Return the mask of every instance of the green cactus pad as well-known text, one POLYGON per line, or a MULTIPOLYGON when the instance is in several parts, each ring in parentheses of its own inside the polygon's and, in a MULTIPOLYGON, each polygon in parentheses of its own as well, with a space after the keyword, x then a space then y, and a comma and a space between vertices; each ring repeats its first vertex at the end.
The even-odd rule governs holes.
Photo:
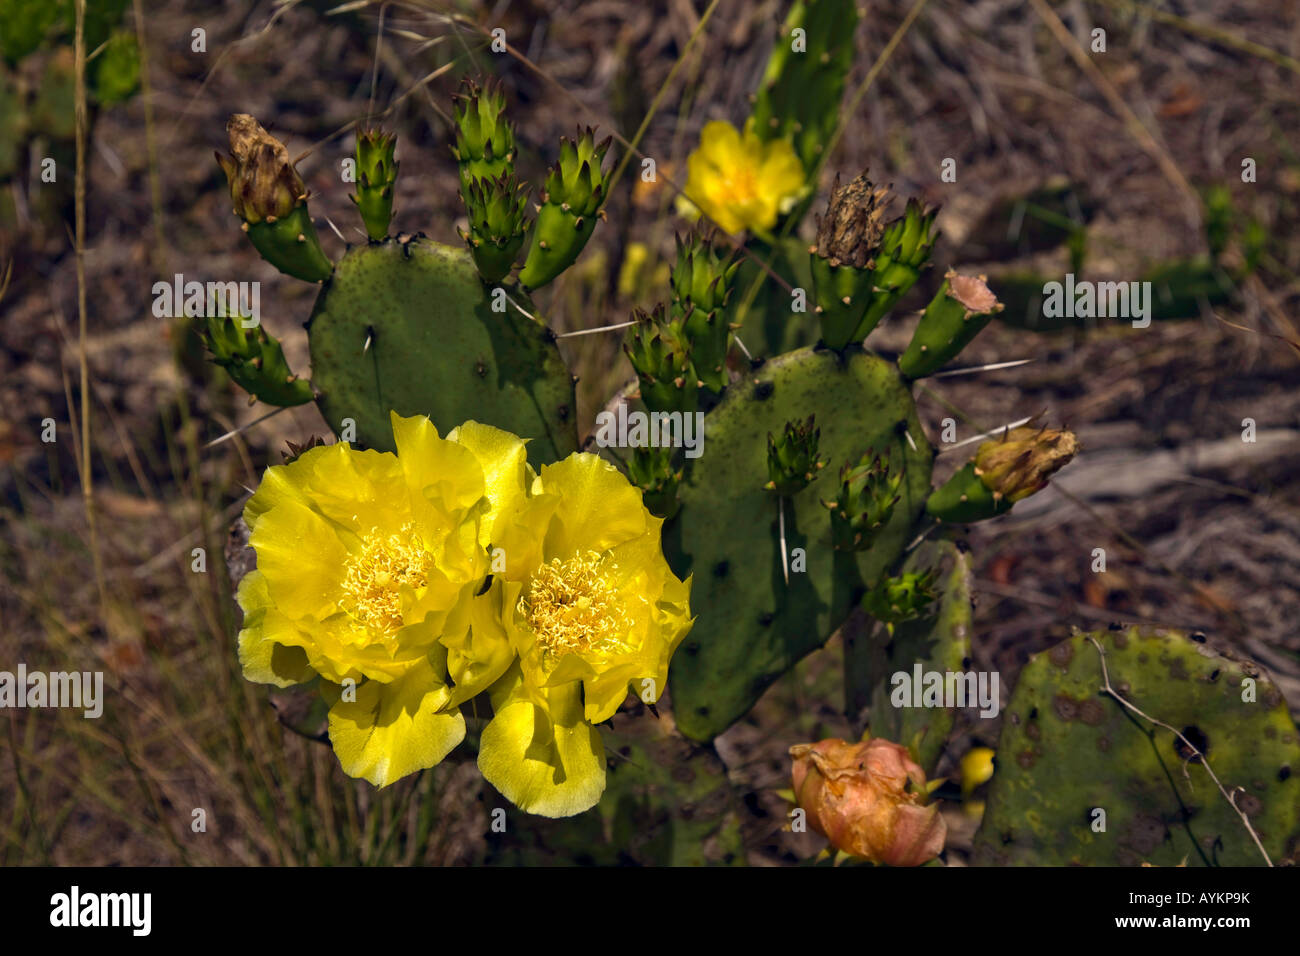
POLYGON ((1198 638, 1178 631, 1134 629, 1075 636, 1031 659, 1021 672, 1004 718, 986 813, 974 844, 975 862, 999 865, 1178 865, 1263 866, 1263 858, 1237 812, 1224 799, 1200 761, 1188 762, 1189 752, 1169 730, 1154 726, 1100 691, 1104 684, 1101 658, 1090 637, 1102 645, 1111 686, 1141 711, 1177 729, 1205 753, 1216 776, 1247 816, 1274 864, 1296 860, 1300 846, 1300 737, 1282 695, 1255 665, 1221 656, 1198 638), (1245 678, 1255 680, 1255 702, 1243 702, 1245 678), (1096 808, 1105 811, 1105 832, 1093 832, 1096 808))
POLYGON ((784 137, 791 139, 806 171, 816 166, 841 117, 840 105, 846 76, 853 63, 855 51, 854 39, 859 17, 857 0, 795 0, 774 46, 758 91, 751 120, 754 130, 765 140, 784 137), (798 52, 794 47, 795 28, 803 30, 804 49, 798 52))
POLYGON ((773 359, 747 379, 733 385, 706 419, 702 457, 695 460, 680 490, 681 512, 664 530, 665 549, 677 574, 694 573, 692 605, 706 610, 673 658, 669 682, 678 726, 686 736, 702 741, 717 735, 745 713, 775 679, 827 639, 879 575, 895 563, 914 532, 913 525, 928 495, 932 457, 910 394, 893 365, 861 352, 847 356, 805 349, 773 359), (806 549, 806 572, 791 571, 788 586, 784 580, 778 542, 778 499, 763 488, 767 475, 767 433, 779 434, 787 422, 814 415, 821 428, 818 455, 834 468, 869 449, 892 450, 894 460, 907 462, 900 500, 871 551, 839 552, 832 547, 829 511, 820 500, 832 489, 821 487, 829 473, 784 502, 788 548, 806 549), (918 447, 913 451, 900 430, 905 426, 918 447))
MULTIPOLYGON (((394 449, 388 412, 429 415, 442 434, 469 419, 503 428, 530 440, 529 455, 535 465, 556 461, 577 449, 573 380, 556 347, 553 333, 506 302, 504 312, 493 311, 493 289, 482 285, 469 253, 420 238, 406 242, 393 239, 354 248, 339 262, 333 278, 324 286, 308 323, 314 384, 321 393, 319 407, 337 434, 347 417, 355 420, 357 440, 381 451, 394 449)), ((524 299, 518 289, 505 293, 517 303, 524 299)))
POLYGON ((903 573, 938 572, 938 598, 922 616, 897 624, 890 636, 882 626, 846 642, 846 695, 850 714, 858 713, 869 702, 871 735, 918 747, 918 763, 931 775, 957 719, 955 710, 945 708, 896 707, 891 704, 892 675, 900 671, 912 676, 918 662, 924 672, 962 672, 968 668, 973 620, 972 583, 969 557, 948 540, 926 541, 909 556, 902 569, 903 573))

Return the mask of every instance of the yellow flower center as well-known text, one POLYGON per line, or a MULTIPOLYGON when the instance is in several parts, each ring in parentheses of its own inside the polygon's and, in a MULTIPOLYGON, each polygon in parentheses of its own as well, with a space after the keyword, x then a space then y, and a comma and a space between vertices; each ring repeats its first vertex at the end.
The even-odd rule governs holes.
POLYGON ((630 622, 619 596, 610 580, 610 573, 617 571, 617 565, 605 563, 604 557, 593 551, 562 561, 556 558, 538 568, 518 604, 518 610, 524 616, 546 655, 561 656, 575 652, 607 653, 622 647, 630 622))
POLYGON ((400 588, 404 586, 417 590, 427 584, 427 573, 432 563, 432 557, 425 549, 423 543, 408 522, 397 534, 384 535, 374 529, 362 539, 362 548, 349 557, 343 587, 348 596, 347 608, 367 629, 389 635, 403 626, 400 588))
POLYGON ((719 183, 717 202, 726 205, 740 205, 753 201, 758 194, 757 172, 755 167, 744 162, 740 162, 731 166, 723 175, 719 183))

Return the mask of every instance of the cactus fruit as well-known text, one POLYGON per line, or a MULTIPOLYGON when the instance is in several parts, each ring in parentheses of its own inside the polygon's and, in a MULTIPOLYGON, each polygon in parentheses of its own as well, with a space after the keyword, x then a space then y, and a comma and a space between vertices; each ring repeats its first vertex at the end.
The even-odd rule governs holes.
POLYGON ((611 141, 609 137, 598 144, 590 127, 573 139, 562 138, 560 156, 548 175, 533 229, 533 239, 519 276, 522 285, 532 290, 547 284, 576 260, 591 235, 598 217, 603 215, 601 207, 606 197, 607 177, 601 167, 611 141))
POLYGON ((400 164, 395 161, 395 136, 377 129, 367 129, 358 133, 356 139, 356 193, 350 197, 359 210, 370 240, 381 241, 387 236, 392 215, 395 182, 400 164))
POLYGON ((900 371, 909 378, 915 379, 929 375, 938 370, 961 351, 1003 307, 988 287, 985 276, 963 276, 950 269, 941 287, 924 312, 907 349, 899 361, 900 371))
POLYGON ((883 458, 868 450, 855 465, 847 462, 841 469, 839 489, 836 499, 822 502, 830 510, 832 543, 837 550, 860 551, 871 547, 880 529, 887 524, 900 497, 903 474, 898 468, 891 469, 888 453, 883 458))
POLYGON ((768 432, 767 441, 768 452, 767 461, 769 480, 764 487, 785 497, 796 494, 811 483, 827 463, 818 459, 820 429, 814 427, 815 415, 810 415, 805 422, 787 422, 779 440, 768 432))
POLYGON ((215 155, 228 179, 235 212, 243 221, 243 228, 256 249, 267 261, 286 274, 312 282, 322 281, 330 276, 333 267, 321 248, 307 208, 307 189, 291 162, 285 145, 268 134, 254 118, 247 114, 233 114, 227 125, 232 156, 215 155))
POLYGON ((1076 437, 1070 431, 1023 426, 981 444, 974 458, 931 495, 926 505, 926 511, 938 520, 951 523, 967 523, 982 520, 1006 512, 1016 502, 1042 489, 1054 473, 1072 460, 1079 447, 1076 437))
POLYGON ((573 380, 558 351, 552 332, 508 302, 522 298, 521 291, 489 290, 481 283, 469 253, 419 238, 406 241, 392 239, 353 248, 339 263, 331 281, 322 290, 308 323, 314 385, 319 391, 320 410, 338 434, 349 418, 355 422, 357 440, 374 449, 393 450, 390 414, 427 414, 443 433, 467 419, 480 420, 530 439, 529 456, 536 465, 557 460, 577 449, 573 380))
POLYGON ((711 738, 744 714, 771 682, 809 652, 821 646, 875 580, 896 561, 910 538, 928 492, 932 456, 910 395, 892 364, 860 352, 849 355, 804 349, 769 361, 747 378, 730 386, 705 420, 705 454, 692 462, 680 490, 680 512, 664 529, 665 550, 675 574, 694 573, 692 603, 706 609, 672 660, 670 679, 678 725, 686 736, 699 740, 711 738), (778 517, 761 477, 767 473, 766 435, 815 414, 820 427, 819 457, 833 462, 855 460, 866 448, 889 449, 903 476, 895 511, 869 551, 845 552, 832 548, 829 516, 815 484, 785 500, 787 547, 804 549, 807 569, 795 562, 785 585, 778 541, 778 517), (904 431, 914 437, 915 449, 907 442, 904 431))
POLYGON ((1132 628, 1075 636, 1032 658, 1020 674, 1003 720, 986 812, 974 845, 974 862, 995 865, 1178 865, 1261 866, 1265 861, 1237 811, 1242 810, 1274 865, 1300 857, 1300 776, 1293 772, 1300 760, 1300 737, 1282 695, 1255 665, 1228 658, 1209 648, 1203 636, 1173 631, 1132 628), (1220 792, 1201 759, 1155 720, 1176 729, 1201 752, 1237 808, 1220 792), (1108 677, 1111 688, 1149 718, 1134 714, 1102 690, 1108 677))
POLYGON ((766 67, 755 99, 749 125, 765 141, 777 138, 790 139, 807 172, 817 167, 841 117, 840 106, 846 77, 854 58, 854 37, 859 19, 857 0, 796 0, 785 20, 766 67))

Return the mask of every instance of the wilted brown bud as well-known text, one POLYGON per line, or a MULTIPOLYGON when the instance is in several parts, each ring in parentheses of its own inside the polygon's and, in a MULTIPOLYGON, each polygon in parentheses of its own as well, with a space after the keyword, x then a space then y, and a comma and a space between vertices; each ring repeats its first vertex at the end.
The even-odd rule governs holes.
POLYGON ((993 492, 995 498, 1003 498, 1012 503, 1034 494, 1046 485, 1050 477, 1073 458, 1079 447, 1076 436, 1068 431, 1024 426, 1012 430, 1003 437, 985 442, 979 446, 974 459, 975 472, 983 484, 993 492))
POLYGON ((816 254, 830 261, 831 266, 850 265, 860 269, 866 267, 880 245, 885 226, 884 215, 889 191, 887 187, 873 187, 865 172, 848 184, 841 187, 838 175, 832 190, 826 214, 817 218, 816 254))
POLYGON ((299 202, 307 198, 306 185, 291 164, 286 146, 266 132, 252 115, 232 114, 227 124, 232 156, 215 155, 228 179, 235 211, 246 223, 253 224, 266 220, 273 221, 288 215, 299 202))
POLYGON ((837 738, 791 747, 793 786, 797 805, 806 812, 809 824, 837 849, 870 862, 898 866, 918 866, 936 857, 943 850, 947 826, 936 805, 924 806, 926 778, 923 769, 911 759, 905 747, 879 738, 855 744, 837 738))

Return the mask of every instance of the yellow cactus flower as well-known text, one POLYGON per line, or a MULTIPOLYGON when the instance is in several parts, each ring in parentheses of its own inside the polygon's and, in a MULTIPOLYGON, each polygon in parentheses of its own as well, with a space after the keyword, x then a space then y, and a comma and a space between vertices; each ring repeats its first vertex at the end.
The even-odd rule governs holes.
POLYGON ((806 173, 790 142, 784 139, 775 139, 765 143, 749 128, 742 132, 725 121, 712 121, 702 129, 699 147, 688 157, 688 176, 683 195, 678 198, 679 213, 695 218, 704 213, 726 232, 735 234, 745 230, 768 231, 775 225, 778 215, 791 209, 806 189, 806 173))
POLYGON ((523 493, 523 442, 507 433, 470 422, 444 440, 426 418, 392 415, 397 454, 355 450, 346 443, 311 448, 287 465, 271 467, 244 512, 258 566, 242 580, 237 597, 246 617, 238 639, 240 661, 247 679, 283 687, 320 677, 329 709, 329 736, 344 771, 381 787, 437 763, 464 738, 464 720, 453 705, 461 693, 448 682, 448 663, 470 630, 473 597, 488 573, 487 541, 497 506, 508 507, 523 493))
POLYGON ((992 778, 994 771, 994 761, 995 751, 987 747, 974 747, 961 758, 960 764, 962 797, 968 799, 978 787, 992 778))
POLYGON ((511 512, 498 513, 492 535, 493 552, 501 557, 488 590, 476 599, 471 635, 482 648, 509 647, 506 672, 490 687, 494 716, 481 736, 479 766, 485 778, 523 811, 550 817, 570 816, 596 805, 605 786, 605 750, 595 725, 612 717, 631 690, 647 702, 657 701, 665 686, 670 657, 692 625, 688 603, 690 583, 675 578, 663 556, 660 538, 662 521, 645 509, 640 491, 610 464, 592 454, 576 454, 556 464, 544 466, 511 512))

